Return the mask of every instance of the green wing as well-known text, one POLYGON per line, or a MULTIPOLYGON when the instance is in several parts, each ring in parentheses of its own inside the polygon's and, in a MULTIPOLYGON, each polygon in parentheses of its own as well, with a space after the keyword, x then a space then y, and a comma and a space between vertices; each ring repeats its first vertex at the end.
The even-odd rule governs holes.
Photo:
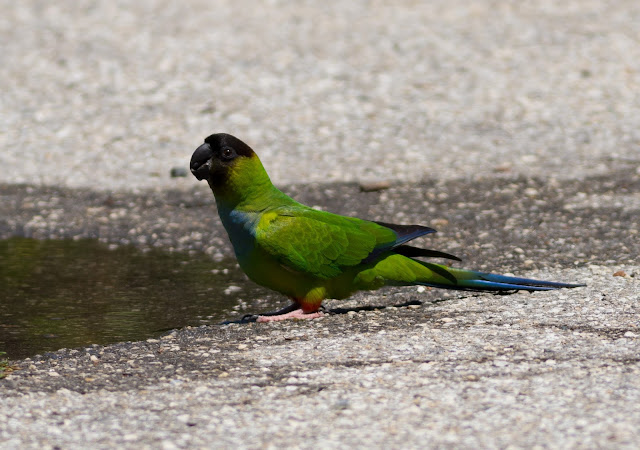
POLYGON ((425 227, 411 228, 414 233, 403 233, 397 231, 408 229, 413 226, 395 226, 395 231, 386 224, 380 224, 355 218, 342 216, 305 207, 280 207, 265 213, 255 231, 257 245, 277 260, 282 265, 294 271, 308 273, 321 278, 330 278, 340 275, 345 268, 359 264, 371 257, 420 235, 434 231, 425 227))

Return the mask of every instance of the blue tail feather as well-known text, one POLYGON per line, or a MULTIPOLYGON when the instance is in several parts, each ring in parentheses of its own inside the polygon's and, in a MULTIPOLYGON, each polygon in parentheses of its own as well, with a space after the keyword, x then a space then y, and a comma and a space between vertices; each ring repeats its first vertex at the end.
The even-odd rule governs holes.
POLYGON ((563 288, 572 288, 586 286, 583 284, 574 284, 532 279, 459 269, 449 267, 430 263, 421 262, 422 265, 430 269, 436 276, 429 280, 422 281, 418 284, 435 287, 458 290, 493 291, 509 291, 513 290, 542 291, 553 290, 563 288))
POLYGON ((484 290, 516 290, 539 291, 544 291, 557 289, 557 287, 536 286, 489 281, 485 280, 465 280, 461 285, 465 288, 484 290))
POLYGON ((572 288, 585 286, 585 284, 574 284, 557 282, 540 280, 516 277, 486 273, 476 272, 476 273, 481 279, 494 284, 507 284, 517 286, 519 286, 519 289, 540 290, 538 289, 531 289, 537 287, 542 288, 546 288, 545 290, 561 288, 572 288))

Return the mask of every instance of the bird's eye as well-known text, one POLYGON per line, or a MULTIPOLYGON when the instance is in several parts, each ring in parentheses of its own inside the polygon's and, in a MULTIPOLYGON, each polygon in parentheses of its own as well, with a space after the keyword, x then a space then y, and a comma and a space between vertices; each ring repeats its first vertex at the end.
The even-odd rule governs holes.
POLYGON ((221 154, 222 158, 226 160, 230 160, 234 158, 236 155, 236 154, 235 150, 229 147, 224 147, 222 150, 221 154))

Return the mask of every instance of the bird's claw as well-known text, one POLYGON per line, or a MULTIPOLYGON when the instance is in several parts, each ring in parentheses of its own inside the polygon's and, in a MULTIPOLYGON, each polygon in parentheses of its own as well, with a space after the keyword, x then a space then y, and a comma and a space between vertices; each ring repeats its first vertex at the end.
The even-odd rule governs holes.
POLYGON ((256 322, 257 320, 260 316, 256 314, 245 314, 239 321, 239 323, 249 323, 256 322))

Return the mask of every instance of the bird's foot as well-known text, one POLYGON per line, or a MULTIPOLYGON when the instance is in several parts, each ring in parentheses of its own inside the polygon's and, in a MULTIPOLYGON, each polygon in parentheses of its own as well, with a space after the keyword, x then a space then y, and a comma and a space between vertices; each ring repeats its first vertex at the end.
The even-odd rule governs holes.
MULTIPOLYGON (((324 315, 322 311, 304 312, 298 303, 292 303, 292 304, 279 310, 260 314, 261 315, 249 314, 245 315, 241 320, 242 323, 253 322, 269 322, 286 320, 291 319, 297 319, 301 320, 318 318, 324 315)), ((325 309, 321 304, 319 308, 323 310, 325 309)))
POLYGON ((269 322, 286 320, 291 319, 296 319, 300 320, 313 319, 318 318, 323 316, 323 313, 319 311, 308 313, 306 313, 300 308, 294 310, 290 310, 282 314, 266 315, 260 315, 257 317, 256 322, 269 322))

